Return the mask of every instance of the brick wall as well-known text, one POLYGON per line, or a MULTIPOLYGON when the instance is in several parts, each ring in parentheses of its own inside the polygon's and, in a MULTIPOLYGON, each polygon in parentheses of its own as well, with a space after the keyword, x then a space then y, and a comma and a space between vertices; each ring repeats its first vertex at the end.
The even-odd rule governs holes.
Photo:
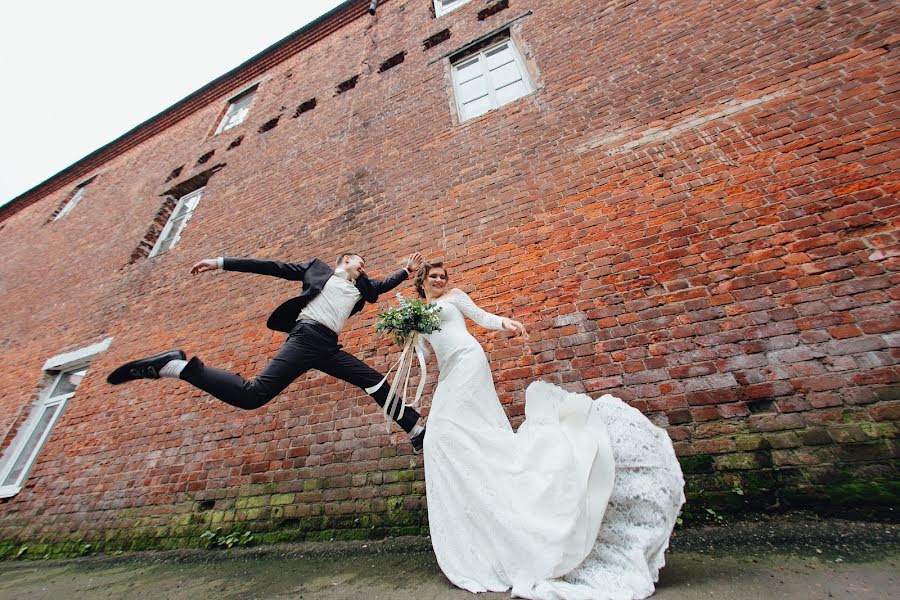
MULTIPOLYGON (((221 255, 299 260, 354 249, 366 256, 370 272, 389 272, 414 249, 449 261, 453 283, 466 289, 484 308, 525 321, 532 334, 528 345, 501 333, 477 332, 490 357, 502 403, 516 426, 522 420, 524 387, 536 377, 557 382, 572 390, 619 395, 669 431, 688 477, 689 510, 896 503, 897 361, 897 119, 897 17, 890 2, 598 2, 510 0, 509 7, 479 21, 480 0, 435 20, 428 0, 390 0, 264 74, 247 122, 212 136, 229 94, 97 168, 80 205, 57 222, 47 220, 73 190, 77 180, 6 217, 1 234, 0 432, 12 427, 38 393, 46 358, 112 337, 111 348, 95 360, 18 495, 0 502, 0 535, 10 549, 24 541, 90 540, 94 545, 145 547, 197 543, 209 526, 265 531, 264 539, 371 536, 426 529, 423 465, 400 433, 386 434, 376 406, 359 390, 320 374, 310 374, 258 412, 236 410, 178 381, 144 382, 112 388, 104 376, 124 359, 177 346, 211 364, 254 376, 278 348, 284 336, 264 329, 265 317, 296 288, 288 282, 235 273, 189 276, 193 261, 221 255), (524 98, 460 125, 454 110, 446 53, 515 19, 511 32, 538 90, 524 98), (137 251, 173 188, 215 166, 202 200, 175 248, 151 259, 137 251), (425 50, 421 42, 446 28, 450 38, 425 50), (379 74, 380 64, 403 50, 405 62, 379 74), (336 85, 358 74, 357 86, 336 96, 336 85), (298 106, 313 97, 317 107, 293 118, 298 106), (275 127, 259 134, 260 126, 281 115, 275 127)), ((386 369, 395 351, 373 333, 374 306, 350 321, 343 344, 378 369, 386 369)))

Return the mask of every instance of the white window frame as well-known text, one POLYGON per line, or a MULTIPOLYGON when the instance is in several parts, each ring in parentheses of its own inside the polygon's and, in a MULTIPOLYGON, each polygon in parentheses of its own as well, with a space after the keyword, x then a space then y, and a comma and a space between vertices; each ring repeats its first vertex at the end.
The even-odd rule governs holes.
POLYGON ((76 191, 55 217, 53 220, 59 220, 71 211, 78 203, 84 195, 88 184, 84 183, 76 188, 76 191))
POLYGON ((233 128, 239 125, 246 120, 253 102, 257 90, 257 86, 253 86, 230 99, 228 108, 217 128, 215 134, 218 134, 233 128), (241 103, 246 100, 246 104, 241 106, 241 103))
POLYGON ((436 17, 439 17, 449 13, 470 2, 472 0, 450 0, 450 2, 443 2, 440 0, 433 0, 434 8, 436 17))
POLYGON ((165 252, 160 252, 162 245, 170 238, 174 238, 166 251, 174 247, 178 242, 185 227, 192 216, 203 194, 205 187, 202 187, 187 194, 181 197, 176 204, 159 237, 153 247, 149 255, 149 258, 165 252), (186 204, 188 205, 187 212, 180 225, 175 230, 174 221, 180 210, 186 204))
POLYGON ((454 98, 460 123, 471 120, 518 100, 534 92, 535 88, 528 74, 524 61, 511 37, 482 49, 478 52, 464 57, 451 64, 454 98), (487 67, 487 54, 503 45, 508 45, 512 54, 515 63, 527 91, 517 98, 500 104, 496 97, 496 90, 491 81, 490 73, 487 67), (461 67, 466 66, 476 61, 481 65, 482 73, 489 85, 487 86, 491 107, 481 114, 469 117, 464 117, 464 108, 461 102, 460 84, 458 78, 458 72, 461 67))
POLYGON ((37 428, 42 418, 48 410, 55 410, 53 416, 31 450, 24 468, 14 482, 6 485, 0 485, 0 499, 14 496, 24 487, 37 458, 63 412, 67 403, 77 392, 77 388, 70 393, 50 396, 61 380, 66 374, 83 370, 86 372, 94 357, 108 348, 112 340, 108 338, 101 342, 73 352, 62 354, 48 360, 45 364, 43 370, 57 373, 50 384, 46 387, 35 404, 31 408, 30 414, 23 423, 0 460, 0 484, 6 480, 22 456, 29 440, 37 428))

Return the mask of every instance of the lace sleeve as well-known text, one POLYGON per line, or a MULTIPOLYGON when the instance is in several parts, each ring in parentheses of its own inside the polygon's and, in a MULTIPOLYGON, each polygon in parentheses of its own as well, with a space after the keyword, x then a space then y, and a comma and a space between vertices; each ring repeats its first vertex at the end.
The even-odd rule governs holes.
POLYGON ((457 291, 449 295, 448 299, 467 317, 480 326, 485 328, 499 330, 503 329, 502 322, 502 317, 489 313, 477 306, 474 302, 468 295, 461 291, 457 291))

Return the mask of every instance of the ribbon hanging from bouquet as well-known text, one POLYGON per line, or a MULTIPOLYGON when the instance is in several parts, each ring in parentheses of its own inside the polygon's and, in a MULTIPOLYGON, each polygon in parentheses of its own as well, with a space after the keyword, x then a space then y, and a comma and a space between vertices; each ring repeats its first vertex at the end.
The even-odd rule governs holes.
POLYGON ((391 367, 379 383, 371 387, 365 388, 366 393, 371 394, 378 390, 388 381, 392 372, 396 371, 390 385, 388 395, 383 407, 388 433, 390 432, 390 423, 396 409, 396 420, 399 421, 402 417, 406 408, 416 407, 424 389, 427 375, 425 354, 426 350, 418 332, 413 331, 406 340, 399 358, 391 367), (406 399, 413 363, 414 356, 418 361, 420 373, 420 378, 413 401, 407 405, 406 399))

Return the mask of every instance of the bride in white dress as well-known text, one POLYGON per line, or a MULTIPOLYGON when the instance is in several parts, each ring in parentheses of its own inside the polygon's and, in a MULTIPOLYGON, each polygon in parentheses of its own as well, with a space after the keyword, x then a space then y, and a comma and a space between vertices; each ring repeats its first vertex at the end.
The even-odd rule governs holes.
POLYGON ((420 295, 441 308, 441 330, 424 336, 435 351, 440 374, 428 417, 424 456, 430 534, 439 565, 452 584, 472 592, 512 590, 512 596, 540 600, 632 600, 652 595, 675 522, 684 499, 682 474, 668 435, 635 409, 609 394, 595 400, 544 382, 534 382, 526 389, 525 422, 514 432, 496 394, 488 361, 479 343, 467 331, 464 316, 489 329, 504 329, 525 336, 523 324, 482 311, 463 291, 448 288, 447 272, 441 263, 425 264, 416 277, 416 288, 420 295))

